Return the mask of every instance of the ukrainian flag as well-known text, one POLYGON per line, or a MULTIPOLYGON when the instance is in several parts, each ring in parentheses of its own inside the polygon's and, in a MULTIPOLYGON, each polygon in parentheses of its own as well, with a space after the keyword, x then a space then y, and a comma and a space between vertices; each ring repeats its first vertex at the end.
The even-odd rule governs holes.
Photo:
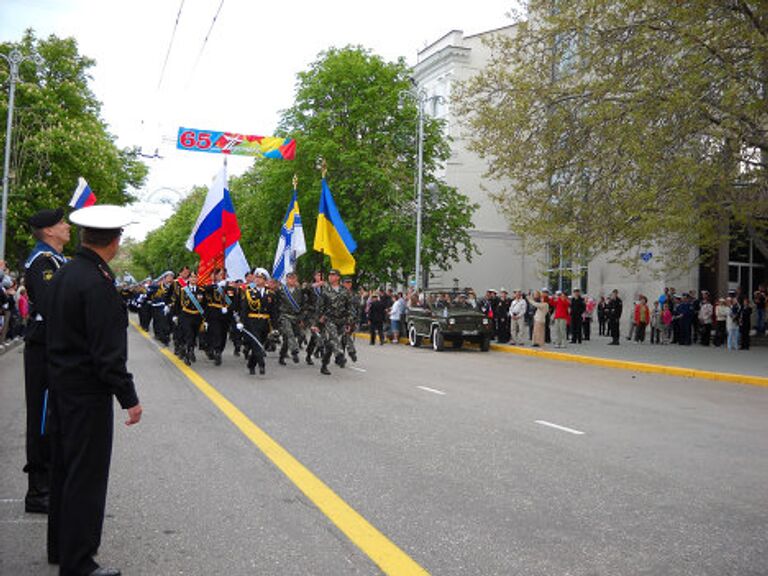
POLYGON ((314 243, 314 250, 329 255, 331 259, 331 266, 339 270, 341 274, 354 274, 356 261, 352 255, 358 246, 343 222, 325 179, 322 179, 322 191, 320 199, 317 225, 314 243))

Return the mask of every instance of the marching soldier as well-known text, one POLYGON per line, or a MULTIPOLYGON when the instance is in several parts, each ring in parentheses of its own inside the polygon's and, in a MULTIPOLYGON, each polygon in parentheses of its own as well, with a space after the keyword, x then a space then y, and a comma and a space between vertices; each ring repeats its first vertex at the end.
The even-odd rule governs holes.
POLYGON ((32 513, 47 513, 49 501, 50 450, 48 436, 42 436, 45 400, 48 389, 45 310, 46 298, 51 280, 56 272, 66 261, 62 253, 63 246, 70 240, 70 225, 63 220, 63 209, 43 210, 30 217, 28 223, 37 242, 25 263, 25 283, 29 299, 29 322, 25 336, 24 361, 26 407, 26 463, 24 470, 28 475, 28 489, 25 498, 25 511, 32 513))
POLYGON ((262 376, 265 372, 265 347, 268 335, 271 331, 276 313, 274 293, 266 288, 266 284, 269 274, 264 268, 255 268, 254 273, 254 280, 253 285, 248 285, 242 295, 240 307, 240 321, 237 328, 245 333, 243 342, 247 352, 249 374, 255 374, 255 366, 259 365, 259 372, 262 376))
POLYGON ((151 286, 147 292, 147 294, 151 308, 152 322, 156 339, 167 346, 170 341, 170 326, 168 316, 170 309, 169 303, 172 295, 173 279, 173 272, 167 271, 161 277, 159 282, 151 286))
POLYGON ((351 309, 350 316, 352 319, 348 328, 344 333, 342 341, 343 347, 353 362, 357 362, 357 357, 354 334, 360 315, 361 303, 359 297, 353 292, 353 283, 351 277, 344 277, 342 284, 345 289, 349 292, 351 309))
POLYGON ((347 363, 341 341, 342 336, 350 331, 350 327, 354 322, 350 293, 340 285, 340 275, 338 269, 330 269, 328 276, 328 285, 323 288, 320 295, 316 311, 316 319, 313 331, 321 334, 324 350, 322 358, 321 374, 330 375, 328 368, 331 356, 335 356, 335 361, 338 366, 343 368, 347 363))
POLYGON ((205 287, 206 315, 208 327, 208 348, 216 366, 221 365, 223 352, 226 342, 228 328, 230 323, 233 301, 227 291, 226 272, 221 268, 216 268, 213 272, 213 283, 205 287))
MULTIPOLYGON (((305 292, 308 305, 308 309, 315 311, 318 305, 325 282, 321 271, 314 272, 314 280, 311 286, 305 292)), ((306 362, 309 366, 314 364, 312 357, 322 344, 322 340, 319 332, 311 331, 306 351, 306 362)), ((313 321, 314 323, 314 318, 308 318, 310 326, 313 321)))
POLYGON ((242 345, 243 333, 237 329, 237 315, 240 308, 241 298, 244 293, 242 280, 238 280, 233 283, 228 283, 225 292, 231 301, 230 310, 231 316, 229 326, 229 335, 233 345, 235 356, 240 356, 242 345))
POLYGON ((183 338, 179 321, 178 315, 180 308, 181 293, 186 285, 190 274, 190 270, 188 266, 183 266, 180 271, 172 286, 172 290, 170 300, 170 305, 172 317, 172 324, 171 331, 174 343, 174 352, 177 357, 182 358, 182 348, 183 338))
POLYGON ((286 283, 278 288, 279 331, 282 337, 282 344, 279 359, 279 364, 284 365, 289 349, 294 363, 299 363, 299 348, 298 339, 301 335, 301 324, 306 305, 305 300, 305 295, 298 284, 296 272, 287 272, 286 277, 286 283))
POLYGON ((149 331, 152 320, 152 309, 148 298, 149 278, 146 278, 140 285, 137 292, 136 303, 138 310, 139 323, 142 329, 147 332, 149 331))
POLYGON ((175 316, 180 327, 181 344, 180 342, 181 359, 188 365, 196 361, 195 352, 198 334, 205 319, 205 292, 203 288, 197 285, 197 272, 191 271, 185 286, 181 288, 175 316))

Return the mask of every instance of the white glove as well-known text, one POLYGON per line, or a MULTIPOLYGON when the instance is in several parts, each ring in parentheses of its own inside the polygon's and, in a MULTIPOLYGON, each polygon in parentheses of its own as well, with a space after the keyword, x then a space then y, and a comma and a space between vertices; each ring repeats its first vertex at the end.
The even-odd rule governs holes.
POLYGON ((165 305, 163 309, 163 311, 164 315, 168 315, 170 312, 170 307, 166 305, 165 305))
POLYGON ((222 280, 218 282, 218 286, 222 287, 222 288, 226 287, 227 280, 222 280))
POLYGON ((207 322, 203 322, 202 326, 204 331, 207 331, 208 329, 208 324, 207 322))
POLYGON ((173 324, 178 324, 178 318, 177 316, 173 316, 172 319, 173 324))
POLYGON ((228 310, 229 309, 225 306, 224 305, 221 309, 222 314, 227 314, 228 310))
POLYGON ((244 325, 242 323, 238 322, 236 325, 237 330, 239 331, 243 331, 244 329, 244 325))

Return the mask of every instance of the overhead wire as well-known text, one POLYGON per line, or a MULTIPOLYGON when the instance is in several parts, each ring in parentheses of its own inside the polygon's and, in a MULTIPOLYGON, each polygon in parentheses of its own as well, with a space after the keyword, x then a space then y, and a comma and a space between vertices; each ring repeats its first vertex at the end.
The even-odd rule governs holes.
POLYGON ((189 79, 187 84, 189 85, 193 77, 202 55, 206 46, 211 33, 216 23, 221 10, 225 0, 221 0, 219 4, 218 8, 213 18, 207 33, 204 39, 197 57, 193 67, 190 73, 189 79))
POLYGON ((158 89, 161 87, 167 65, 174 41, 180 18, 183 8, 185 0, 181 0, 181 1, 177 15, 173 29, 169 44, 162 69, 160 77, 158 84, 158 89))

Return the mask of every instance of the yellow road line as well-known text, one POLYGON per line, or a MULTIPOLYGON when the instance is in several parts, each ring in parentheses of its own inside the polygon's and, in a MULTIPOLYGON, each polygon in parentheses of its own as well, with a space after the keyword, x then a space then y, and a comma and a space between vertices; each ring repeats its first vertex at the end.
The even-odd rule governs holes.
MULTIPOLYGON (((332 490, 254 423, 215 388, 175 356, 172 351, 162 347, 161 352, 255 445, 310 499, 344 534, 386 574, 393 575, 428 575, 426 571, 336 494, 332 490)), ((132 325, 144 336, 149 339, 149 335, 131 320, 132 325)))

